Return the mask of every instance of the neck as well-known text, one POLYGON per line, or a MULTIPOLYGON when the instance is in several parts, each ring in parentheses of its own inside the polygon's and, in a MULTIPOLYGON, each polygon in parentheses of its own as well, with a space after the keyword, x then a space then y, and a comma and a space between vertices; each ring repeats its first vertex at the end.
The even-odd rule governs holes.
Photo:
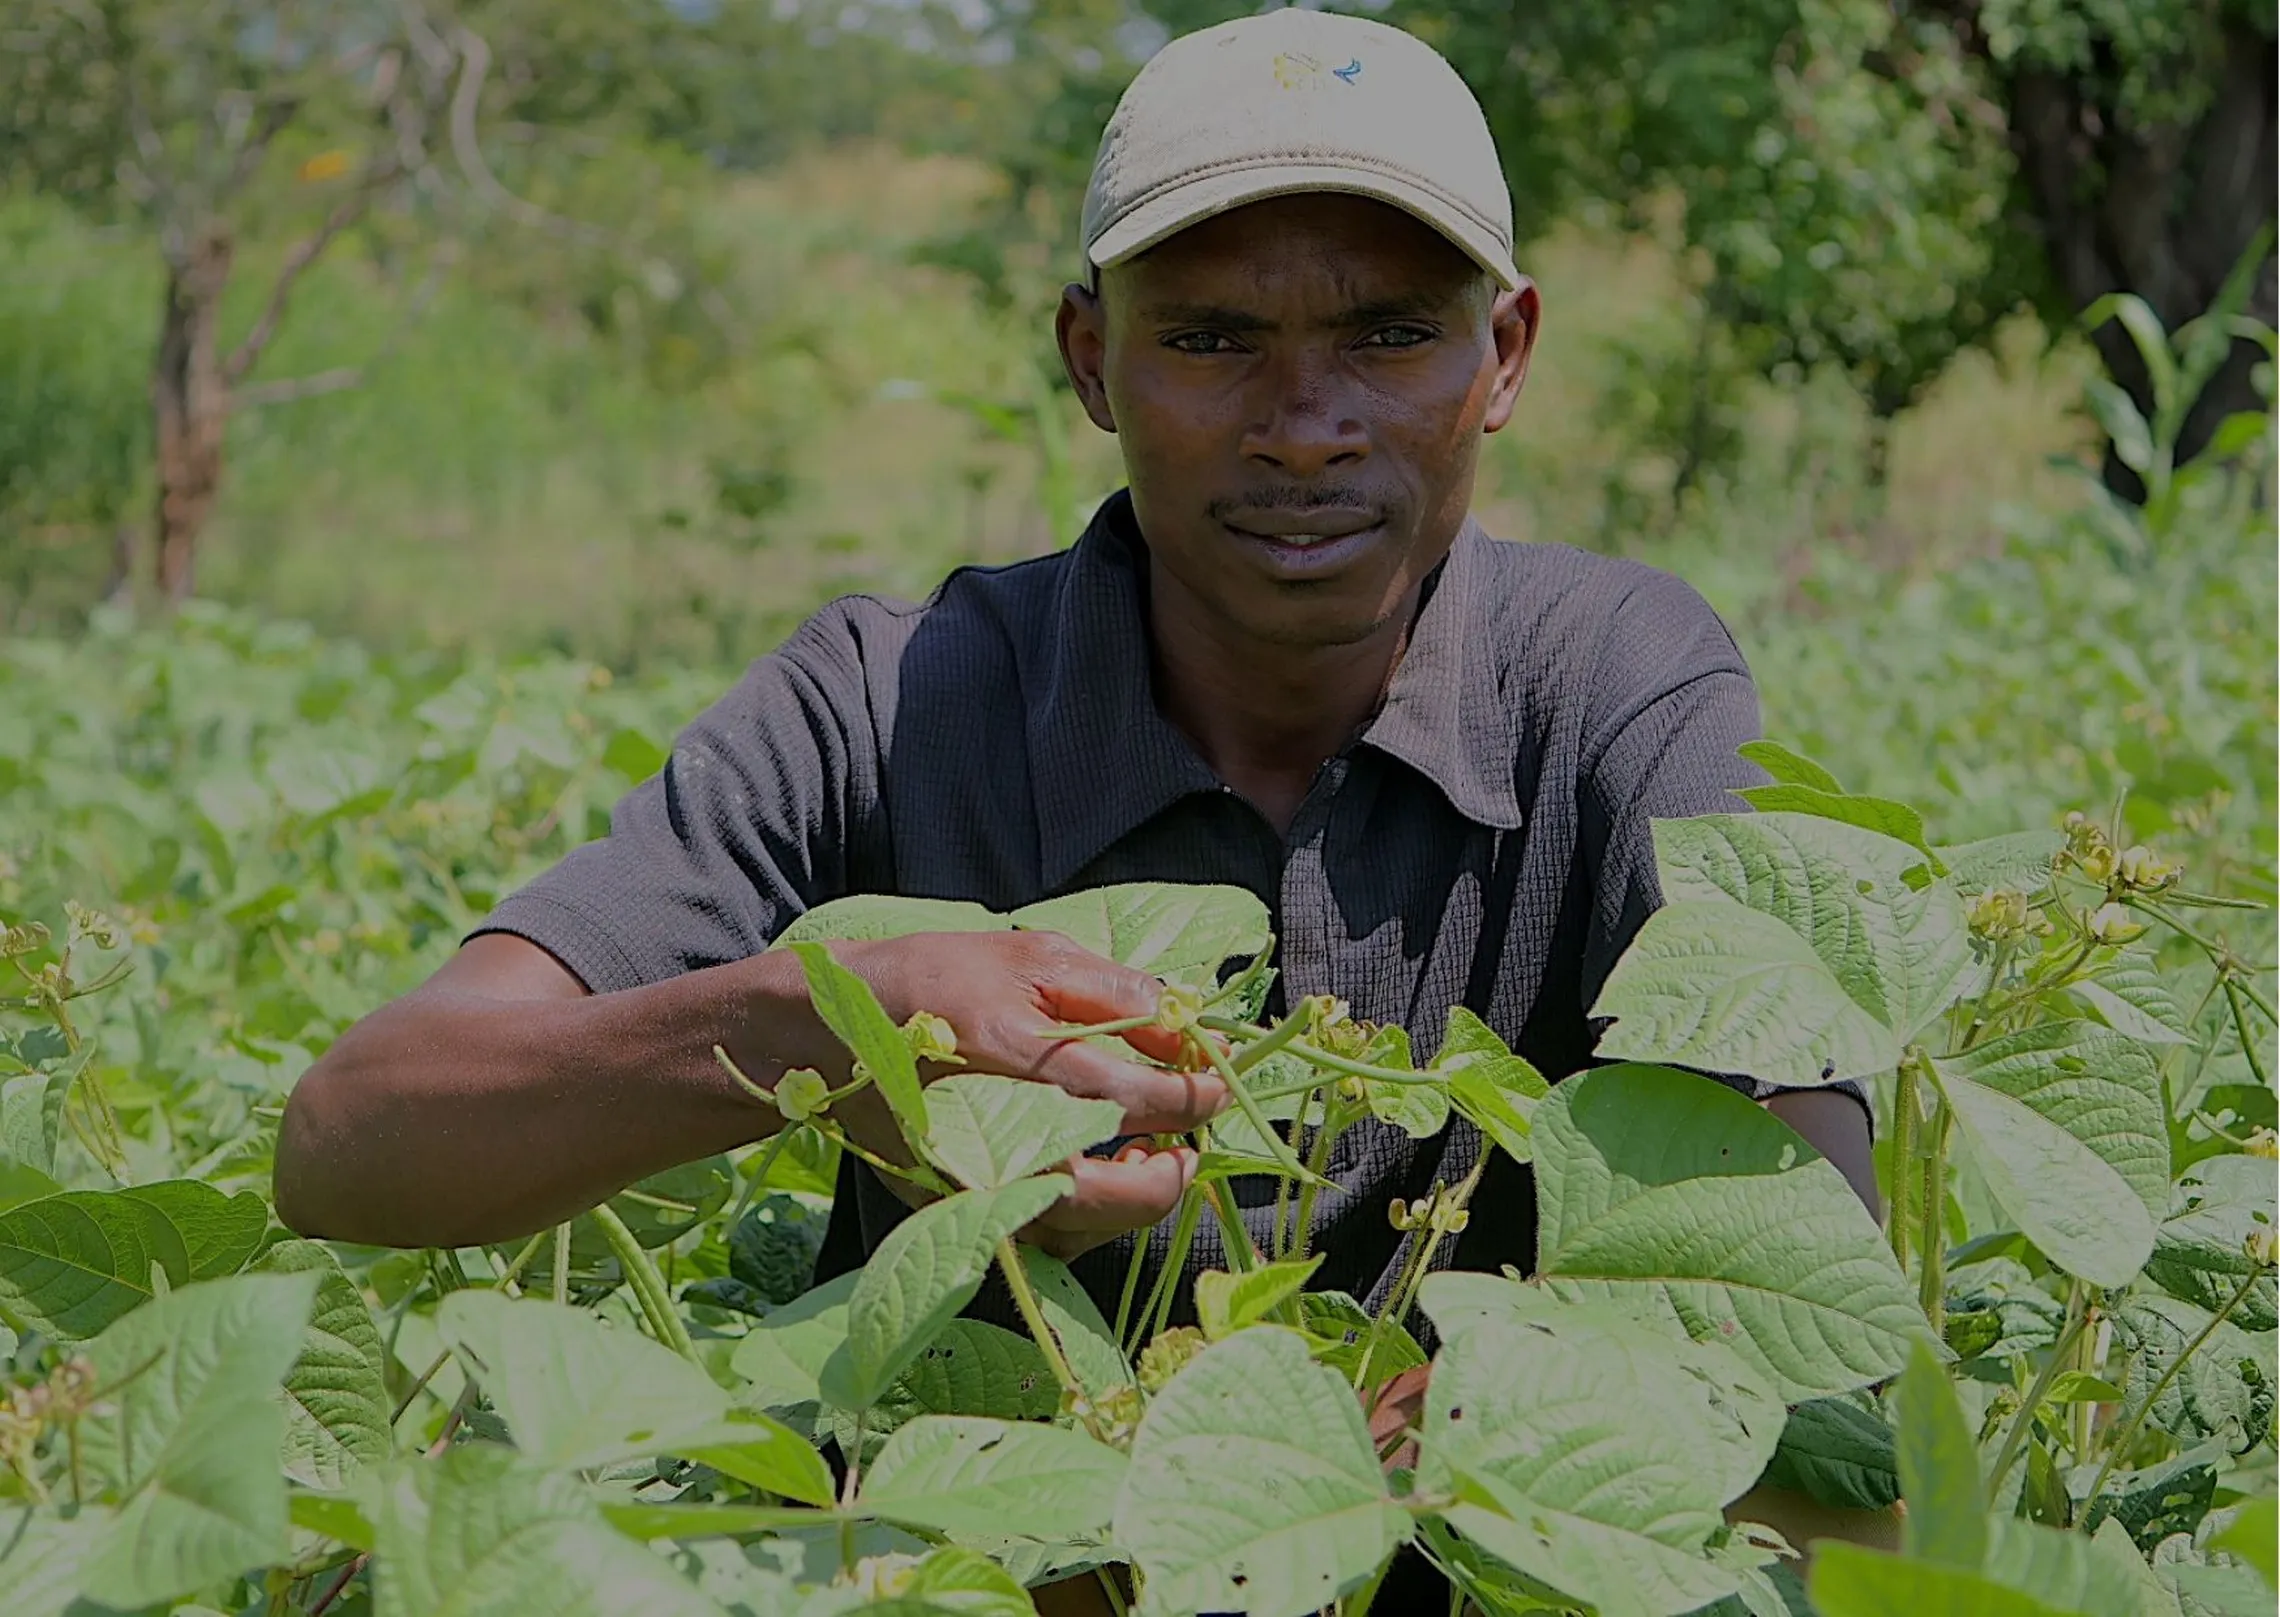
POLYGON ((1326 647, 1280 645, 1248 638, 1151 561, 1150 608, 1156 699, 1166 718, 1188 736, 1220 779, 1242 794, 1282 833, 1288 830, 1321 765, 1342 750, 1378 709, 1406 643, 1417 603, 1415 593, 1387 623, 1361 641, 1326 647))

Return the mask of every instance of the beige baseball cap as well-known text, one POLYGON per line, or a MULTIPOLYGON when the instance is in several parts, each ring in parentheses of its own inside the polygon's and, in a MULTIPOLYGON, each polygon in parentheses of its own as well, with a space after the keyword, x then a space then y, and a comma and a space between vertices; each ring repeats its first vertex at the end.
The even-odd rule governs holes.
POLYGON ((1123 262, 1210 216, 1263 198, 1329 191, 1367 197, 1398 207, 1442 233, 1506 288, 1517 286, 1510 197, 1492 136, 1478 102, 1454 69, 1429 44, 1399 29, 1357 17, 1291 7, 1233 21, 1174 39, 1149 61, 1126 89, 1103 135, 1084 205, 1082 235, 1089 261, 1104 268, 1123 262))

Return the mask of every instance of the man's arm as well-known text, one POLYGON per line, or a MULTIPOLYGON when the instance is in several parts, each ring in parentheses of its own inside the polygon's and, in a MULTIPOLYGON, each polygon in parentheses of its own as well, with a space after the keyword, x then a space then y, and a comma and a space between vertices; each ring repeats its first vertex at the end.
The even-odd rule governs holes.
MULTIPOLYGON (((803 1065, 845 1083, 850 1059, 813 1012, 796 957, 780 951, 598 996, 544 950, 520 938, 491 933, 474 939, 424 985, 354 1025, 304 1076, 289 1098, 277 1148, 276 1199, 281 1220, 305 1234, 373 1244, 457 1246, 518 1238, 579 1213, 641 1176, 769 1136, 779 1115, 743 1092, 712 1054, 717 1044, 763 1087, 803 1065)), ((974 1069, 1033 1079, 1122 1104, 1128 1133, 1186 1130, 1215 1114, 1228 1098, 1215 1076, 1172 1073, 1049 1036, 1052 1025, 1151 1014, 1161 984, 1048 933, 925 936, 834 945, 834 954, 868 982, 897 1021, 922 1008, 946 1017, 974 1069)), ((1135 1150, 1114 1161, 1080 1160, 1075 1192, 1033 1226, 1032 1239, 1065 1255, 1167 1215, 1193 1172, 1192 1153, 1135 1150)), ((883 1155, 908 1159, 874 1089, 834 1109, 849 1133, 883 1155)), ((1142 1052, 1168 1058, 1177 1040, 1143 1031, 1128 1037, 1142 1052)))

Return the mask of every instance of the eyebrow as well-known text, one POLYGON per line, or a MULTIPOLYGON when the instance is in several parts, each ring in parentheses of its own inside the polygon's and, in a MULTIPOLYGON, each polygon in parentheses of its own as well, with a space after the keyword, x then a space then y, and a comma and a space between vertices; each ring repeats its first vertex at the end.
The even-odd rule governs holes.
MULTIPOLYGON (((1212 327, 1230 331, 1261 332, 1275 329, 1276 323, 1250 311, 1228 306, 1196 303, 1158 302, 1142 306, 1142 317, 1151 324, 1212 327)), ((1439 313, 1450 300, 1427 292, 1371 300, 1348 307, 1324 323, 1332 327, 1350 327, 1439 313)))

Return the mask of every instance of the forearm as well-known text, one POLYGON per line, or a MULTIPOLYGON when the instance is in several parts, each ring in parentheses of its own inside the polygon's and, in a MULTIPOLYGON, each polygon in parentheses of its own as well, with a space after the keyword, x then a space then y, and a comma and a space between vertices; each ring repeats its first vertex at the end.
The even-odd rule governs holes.
POLYGON ((538 999, 499 998, 440 980, 358 1022, 306 1074, 289 1099, 278 1143, 276 1181, 280 1218, 306 1234, 375 1244, 452 1246, 518 1238, 583 1211, 641 1176, 764 1137, 780 1126, 778 1115, 736 1086, 712 1053, 721 1044, 764 1086, 789 1067, 844 1060, 809 1008, 796 962, 783 953, 766 955, 617 994, 538 999))

